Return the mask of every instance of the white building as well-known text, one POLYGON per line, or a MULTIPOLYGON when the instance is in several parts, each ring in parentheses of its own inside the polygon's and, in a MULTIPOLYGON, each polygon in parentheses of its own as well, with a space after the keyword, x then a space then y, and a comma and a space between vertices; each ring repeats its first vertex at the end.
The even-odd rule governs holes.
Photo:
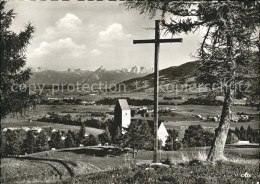
POLYGON ((162 141, 162 146, 165 146, 166 142, 167 139, 169 135, 167 130, 163 122, 162 122, 158 124, 158 139, 162 141))
POLYGON ((122 127, 121 128, 122 133, 125 133, 124 129, 129 127, 129 126, 131 122, 131 111, 129 107, 128 103, 126 99, 118 99, 118 101, 115 107, 114 112, 114 118, 116 126, 122 127))

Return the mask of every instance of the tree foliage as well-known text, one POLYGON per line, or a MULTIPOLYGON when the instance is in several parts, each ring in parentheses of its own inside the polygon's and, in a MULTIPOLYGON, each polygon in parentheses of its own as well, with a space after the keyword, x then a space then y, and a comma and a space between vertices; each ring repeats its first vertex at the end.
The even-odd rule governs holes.
POLYGON ((97 137, 92 134, 89 134, 88 139, 87 137, 86 141, 84 145, 89 146, 94 146, 98 145, 98 141, 97 137))
POLYGON ((202 28, 206 29, 202 42, 198 51, 198 56, 201 63, 198 68, 200 72, 197 78, 198 83, 204 84, 210 89, 219 90, 223 90, 225 98, 223 105, 220 122, 208 156, 208 160, 216 160, 224 158, 224 147, 227 138, 230 122, 230 117, 232 112, 231 107, 233 103, 234 93, 238 81, 256 80, 259 74, 252 69, 256 66, 254 62, 255 53, 259 44, 259 39, 257 34, 259 19, 259 3, 254 1, 238 2, 231 1, 223 2, 183 2, 161 1, 147 1, 140 1, 126 2, 125 4, 128 9, 138 9, 141 14, 145 14, 152 18, 156 16, 160 12, 161 24, 165 32, 173 35, 181 33, 190 33, 202 28))
POLYGON ((51 136, 51 138, 49 142, 49 144, 51 148, 60 149, 64 148, 64 141, 62 140, 62 136, 60 131, 56 131, 58 132, 53 132, 51 136))
POLYGON ((99 135, 98 134, 98 138, 102 145, 103 144, 107 143, 110 144, 111 143, 111 139, 112 139, 109 131, 108 126, 103 133, 99 135))
MULTIPOLYGON (((149 18, 153 18, 160 13, 161 24, 165 34, 169 33, 173 35, 183 33, 189 34, 190 32, 194 32, 201 28, 206 29, 203 40, 198 51, 200 60, 202 61, 202 65, 200 65, 199 70, 203 71, 198 79, 199 82, 210 84, 222 82, 226 77, 230 78, 234 77, 232 71, 238 69, 238 67, 249 75, 256 71, 252 69, 252 64, 250 64, 254 58, 259 56, 255 54, 259 41, 257 33, 258 29, 259 13, 259 2, 220 2, 222 3, 204 2, 200 3, 192 2, 181 3, 168 1, 134 1, 132 2, 126 2, 125 5, 128 9, 136 9, 140 11, 140 14, 145 14, 149 16, 149 18), (230 38, 232 48, 227 48, 227 42, 230 38), (236 63, 236 67, 231 67, 232 63, 236 63)), ((250 76, 243 76, 243 79, 247 78, 252 79, 250 76)), ((235 79, 241 79, 241 76, 237 75, 235 79)))
POLYGON ((26 133, 22 130, 18 130, 10 131, 12 130, 7 130, 7 132, 5 134, 5 141, 6 139, 5 148, 5 155, 17 155, 21 154, 23 145, 23 139, 24 135, 22 134, 26 133))
POLYGON ((19 114, 22 115, 25 113, 25 109, 35 104, 35 100, 34 96, 30 94, 29 89, 26 85, 30 77, 30 68, 24 68, 26 63, 26 54, 25 56, 26 49, 29 44, 35 29, 30 23, 26 25, 25 29, 19 33, 16 33, 9 29, 15 16, 14 10, 5 11, 6 1, 0 1, 0 18, 1 24, 0 39, 1 63, 0 61, 1 75, 1 86, 0 90, 1 100, 1 114, 2 118, 6 117, 8 114, 13 115, 19 114), (19 88, 20 85, 23 88, 19 88))
POLYGON ((238 142, 239 140, 235 133, 234 133, 230 130, 229 130, 227 138, 226 144, 232 144, 238 142))
POLYGON ((176 140, 178 137, 178 132, 176 130, 172 129, 169 129, 167 130, 169 135, 166 141, 165 146, 165 150, 169 151, 178 150, 182 147, 182 143, 176 140))
POLYGON ((85 142, 86 136, 86 131, 85 126, 83 123, 82 126, 80 128, 78 135, 78 140, 79 144, 83 144, 84 140, 85 142))
POLYGON ((76 145, 76 141, 72 131, 70 129, 67 134, 67 136, 65 140, 65 147, 68 148, 75 147, 76 145))
POLYGON ((148 121, 140 120, 138 121, 132 121, 130 125, 129 126, 127 133, 124 136, 124 141, 125 141, 124 145, 127 146, 131 147, 133 150, 133 154, 135 150, 136 151, 137 151, 141 149, 148 149, 152 147, 153 139, 152 140, 151 130, 147 122, 148 121))
POLYGON ((185 129, 185 132, 184 137, 182 141, 185 146, 190 147, 198 147, 209 146, 212 144, 214 137, 214 133, 209 132, 204 129, 203 128, 201 125, 190 125, 186 131, 185 129))
POLYGON ((36 139, 33 131, 28 131, 26 137, 26 138, 23 142, 23 152, 29 154, 34 153, 36 148, 36 139))
POLYGON ((37 152, 49 150, 48 138, 46 133, 44 130, 40 132, 36 140, 36 150, 37 152))

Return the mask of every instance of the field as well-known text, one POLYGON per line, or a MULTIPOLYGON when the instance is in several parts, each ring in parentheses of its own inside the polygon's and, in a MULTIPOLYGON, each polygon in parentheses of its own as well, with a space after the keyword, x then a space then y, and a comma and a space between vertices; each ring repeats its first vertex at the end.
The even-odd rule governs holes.
MULTIPOLYGON (((13 118, 10 117, 3 120, 2 121, 2 128, 7 127, 20 127, 24 126, 29 127, 41 127, 46 128, 51 127, 54 129, 65 131, 72 130, 79 130, 80 128, 79 126, 63 125, 64 124, 51 123, 36 121, 37 119, 41 118, 49 112, 54 112, 58 114, 64 114, 62 115, 70 114, 74 119, 79 114, 83 114, 88 111, 97 112, 103 112, 112 111, 111 107, 107 106, 94 106, 72 105, 59 105, 55 106, 51 105, 38 105, 35 110, 31 110, 29 111, 27 116, 23 117, 13 118), (69 112, 73 111, 76 113, 63 113, 65 112, 69 112), (31 118, 32 122, 27 121, 31 118)), ((88 127, 86 127, 86 133, 91 133, 95 135, 97 135, 103 132, 104 131, 99 129, 88 127)))
MULTIPOLYGON (((77 130, 80 128, 76 126, 63 125, 51 123, 39 122, 35 120, 41 118, 49 112, 53 112, 64 115, 71 114, 72 118, 76 119, 79 115, 86 119, 95 118, 100 119, 103 117, 86 117, 86 112, 111 112, 114 110, 114 106, 104 105, 99 105, 95 106, 89 105, 90 106, 76 105, 40 105, 34 110, 29 110, 28 115, 22 118, 7 118, 2 121, 2 127, 17 127, 26 126, 31 127, 35 126, 44 127, 50 127, 61 130, 68 130, 70 129, 77 130), (28 118, 32 120, 32 122, 28 122, 28 118)), ((221 106, 190 105, 177 105, 179 106, 171 105, 167 106, 177 110, 166 114, 166 116, 163 114, 158 118, 165 121, 166 128, 179 130, 179 126, 188 125, 186 126, 200 124, 203 126, 210 127, 217 127, 219 122, 202 121, 195 117, 195 115, 210 116, 215 116, 220 115, 221 111, 221 106)), ((257 120, 251 120, 253 121, 240 123, 231 122, 231 128, 233 129, 236 127, 240 128, 242 125, 246 128, 249 124, 253 129, 258 129, 258 124, 257 120)), ((241 106, 233 106, 233 113, 242 112, 255 114, 258 112, 253 111, 251 107, 241 106)), ((133 119, 142 119, 153 120, 153 117, 142 117, 137 113, 133 119)), ((89 128, 89 132, 93 131, 93 134, 100 132, 99 130, 89 128)), ((113 118, 113 116, 110 116, 106 118, 113 118)))
MULTIPOLYGON (((226 145, 225 154, 228 159, 214 164, 205 161, 210 147, 192 148, 185 148, 179 151, 159 151, 159 157, 162 162, 167 160, 171 162, 171 167, 163 168, 153 168, 152 170, 148 164, 152 163, 153 151, 139 150, 135 159, 131 159, 132 153, 118 155, 110 154, 103 156, 88 153, 87 148, 74 148, 36 153, 26 156, 2 158, 1 172, 2 176, 2 183, 7 184, 20 183, 18 184, 37 183, 62 183, 66 184, 75 183, 110 183, 152 183, 190 183, 237 183, 255 183, 259 180, 258 171, 258 156, 260 149, 256 144, 248 145, 226 145), (252 176, 249 178, 242 178, 241 175, 248 171, 252 176), (192 164, 195 159, 195 165, 192 164)), ((62 115, 70 114, 72 119, 76 119, 80 116, 83 119, 96 118, 102 120, 103 117, 95 117, 85 115, 89 112, 112 112, 115 106, 103 105, 91 105, 87 106, 79 105, 40 105, 35 109, 28 110, 28 116, 16 118, 7 118, 2 121, 2 128, 7 127, 35 127, 52 128, 65 131, 70 130, 79 130, 80 126, 75 126, 52 123, 41 122, 36 120, 41 118, 49 112, 53 112, 62 115)), ((175 109, 173 112, 161 113, 159 119, 164 120, 166 128, 179 130, 179 126, 188 125, 186 126, 199 124, 206 127, 217 127, 219 122, 202 121, 194 116, 199 115, 204 117, 221 115, 221 106, 189 105, 168 105, 167 107, 175 109)), ((246 128, 249 124, 254 130, 259 127, 258 121, 254 120, 249 122, 237 123, 231 122, 231 128, 244 126, 246 128)), ((251 114, 257 114, 251 107, 241 106, 234 106, 232 110, 235 115, 238 112, 243 112, 251 114)), ((101 134, 103 130, 94 128, 86 127, 86 133, 91 133, 95 135, 101 134)), ((140 119, 153 120, 153 117, 143 117, 138 113, 131 119, 140 119)), ((138 98, 143 99, 145 94, 141 94, 138 98)), ((100 98, 100 96, 91 96, 91 98, 100 98)), ((148 94, 147 98, 150 98, 152 94, 148 94)), ((114 118, 111 115, 105 118, 114 118)), ((111 95, 106 97, 112 97, 111 95)))
MULTIPOLYGON (((161 115, 158 119, 164 120, 166 128, 173 129, 179 129, 179 126, 186 126, 200 124, 203 126, 208 127, 217 127, 219 122, 202 121, 197 118, 192 116, 200 115, 204 117, 211 116, 216 116, 221 114, 221 111, 222 107, 218 106, 195 105, 182 105, 180 106, 166 106, 168 107, 176 109, 176 111, 174 111, 166 116, 161 115)), ((253 129, 258 129, 258 122, 257 120, 253 120, 249 122, 238 123, 233 122, 232 121, 230 126, 233 130, 236 127, 240 128, 242 126, 246 127, 250 125, 253 129)), ((233 113, 237 115, 237 112, 242 112, 255 114, 258 112, 254 111, 253 111, 251 107, 241 106, 234 106, 233 109, 233 113)), ((153 118, 152 117, 144 118, 140 116, 139 117, 138 114, 136 119, 143 118, 141 119, 153 120, 153 118)), ((159 107, 163 107, 165 106, 161 106, 159 107)))
MULTIPOLYGON (((2 123, 2 128, 7 127, 20 127, 24 126, 29 127, 36 127, 47 128, 45 129, 52 127, 50 128, 58 130, 63 131, 73 130, 78 131, 80 128, 80 126, 74 126, 61 124, 53 123, 49 123, 36 121, 32 121, 30 124, 29 122, 25 120, 26 121, 20 121, 8 123, 2 123)), ((88 134, 98 135, 100 134, 104 131, 103 130, 95 128, 89 127, 85 127, 87 135, 88 134)))
POLYGON ((68 183, 130 183, 126 181, 137 181, 133 183, 153 183, 147 178, 155 179, 159 177, 158 174, 164 175, 167 179, 161 180, 161 183, 167 183, 168 180, 171 183, 198 183, 199 178, 204 183, 210 183, 219 179, 228 183, 236 180, 242 183, 257 181, 258 177, 258 154, 260 150, 258 146, 244 147, 238 147, 230 145, 226 149, 227 161, 223 161, 213 164, 205 161, 208 150, 208 148, 189 148, 178 151, 161 151, 161 161, 169 160, 173 165, 169 168, 161 168, 147 171, 144 169, 150 166, 146 164, 151 163, 152 151, 139 151, 135 159, 131 159, 131 154, 100 156, 89 155, 88 148, 74 148, 30 154, 24 157, 8 158, 1 158, 2 163, 1 167, 2 173, 2 182, 6 184, 17 183, 68 183), (249 178, 240 178, 243 173, 247 172, 252 176, 249 178), (145 176, 140 176, 140 174, 145 176), (224 176, 225 178, 220 178, 224 176))

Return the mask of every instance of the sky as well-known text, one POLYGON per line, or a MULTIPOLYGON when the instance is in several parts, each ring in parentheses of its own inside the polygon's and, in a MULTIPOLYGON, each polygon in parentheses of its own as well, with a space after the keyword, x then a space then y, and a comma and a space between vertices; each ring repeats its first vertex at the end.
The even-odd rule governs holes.
MULTIPOLYGON (((30 22, 35 26, 36 30, 30 44, 27 49, 27 66, 33 68, 40 67, 55 70, 67 70, 68 68, 75 69, 79 68, 83 70, 95 70, 101 66, 110 69, 130 68, 136 65, 141 66, 150 67, 154 65, 154 44, 143 44, 133 45, 133 39, 154 39, 154 30, 147 28, 154 28, 155 20, 159 18, 149 19, 144 15, 140 15, 139 11, 135 10, 128 10, 119 2, 106 2, 96 1, 92 2, 84 1, 70 1, 66 2, 62 1, 55 2, 49 1, 9 1, 6 7, 7 10, 13 8, 17 15, 13 22, 11 29, 16 32, 23 30, 26 24, 30 22)), ((198 42, 202 40, 202 29, 192 34, 188 34, 174 35, 173 38, 183 38, 183 43, 164 43, 160 45, 159 65, 159 69, 161 69, 182 64, 196 59, 191 56, 195 55, 200 43, 198 42)), ((162 38, 170 38, 173 36, 160 34, 162 38)))

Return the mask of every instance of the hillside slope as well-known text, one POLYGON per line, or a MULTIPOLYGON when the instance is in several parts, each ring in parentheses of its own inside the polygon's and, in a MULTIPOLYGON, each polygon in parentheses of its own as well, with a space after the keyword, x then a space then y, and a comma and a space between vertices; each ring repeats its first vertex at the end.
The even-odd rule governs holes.
MULTIPOLYGON (((197 68, 199 64, 199 61, 194 61, 192 62, 188 62, 179 66, 175 66, 164 69, 159 71, 160 84, 162 85, 182 81, 180 80, 185 80, 194 78, 198 73, 199 72, 197 68)), ((134 78, 123 82, 119 83, 119 85, 123 85, 125 86, 127 91, 145 90, 146 89, 153 87, 154 74, 150 74, 143 77, 134 78)))

